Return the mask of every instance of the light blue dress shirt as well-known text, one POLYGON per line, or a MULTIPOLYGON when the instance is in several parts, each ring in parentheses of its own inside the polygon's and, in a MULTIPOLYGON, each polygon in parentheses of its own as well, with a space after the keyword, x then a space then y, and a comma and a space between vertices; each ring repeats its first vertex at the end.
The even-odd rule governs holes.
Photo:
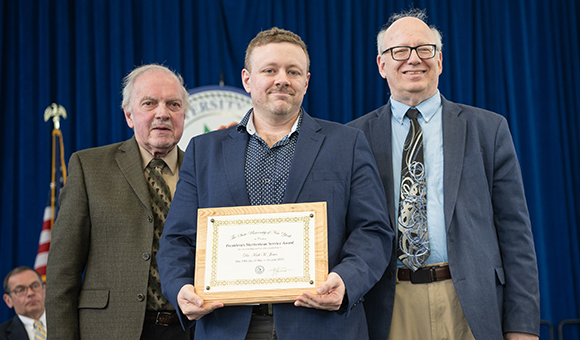
MULTIPOLYGON (((427 221, 431 250, 431 254, 424 264, 432 264, 448 261, 446 239, 443 199, 443 179, 444 167, 443 156, 442 113, 441 97, 439 90, 435 95, 415 107, 420 113, 418 120, 423 132, 423 153, 427 178, 427 221)), ((394 194, 398 219, 398 205, 400 194, 400 187, 401 165, 403 146, 410 127, 410 119, 404 115, 410 107, 391 98, 392 122, 392 153, 394 194)), ((404 267, 403 263, 398 259, 398 267, 404 267)))

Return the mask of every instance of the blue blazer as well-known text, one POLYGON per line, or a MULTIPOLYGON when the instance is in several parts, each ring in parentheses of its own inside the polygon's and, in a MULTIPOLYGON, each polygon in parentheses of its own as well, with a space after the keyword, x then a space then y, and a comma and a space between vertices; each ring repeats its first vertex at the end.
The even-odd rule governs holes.
MULTIPOLYGON (((513 331, 539 334, 540 318, 538 272, 532 233, 519 164, 507 122, 502 116, 482 109, 450 102, 442 96, 442 118, 444 161, 444 212, 447 235, 447 252, 452 279, 467 321, 476 339, 502 339, 503 333, 513 331)), ((348 124, 363 130, 368 139, 377 163, 386 194, 390 218, 393 226, 397 215, 393 192, 393 177, 391 151, 391 107, 390 103, 348 124)), ((374 319, 369 324, 372 339, 386 339, 389 333, 394 298, 396 257, 392 256, 389 266, 383 278, 365 299, 365 309, 374 319)))
MULTIPOLYGON (((274 321, 278 337, 282 339, 368 339, 365 311, 361 302, 368 291, 381 277, 390 259, 394 235, 389 223, 384 192, 370 147, 362 131, 334 123, 315 119, 304 113, 283 203, 327 201, 329 270, 338 273, 346 285, 346 293, 341 311, 335 312, 296 307, 292 304, 274 304, 274 321)), ((186 151, 175 196, 165 225, 157 257, 163 293, 177 309, 177 295, 182 286, 194 283, 195 246, 196 242, 197 208, 250 205, 244 177, 245 152, 249 134, 238 132, 236 127, 205 134, 192 139, 186 151)), ((218 309, 200 319, 196 324, 195 340, 212 339, 244 339, 251 319, 252 306, 233 306, 218 309)), ((180 313, 182 324, 189 328, 194 324, 180 313)))
POLYGON ((0 325, 0 340, 29 340, 27 332, 24 325, 18 316, 18 314, 11 319, 5 322, 0 325))

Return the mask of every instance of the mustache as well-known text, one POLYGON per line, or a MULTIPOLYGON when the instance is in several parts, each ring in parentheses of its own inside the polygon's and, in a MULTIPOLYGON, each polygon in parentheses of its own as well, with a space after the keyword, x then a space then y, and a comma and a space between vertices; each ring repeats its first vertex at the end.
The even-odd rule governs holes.
POLYGON ((277 86, 273 88, 271 88, 268 92, 268 94, 277 93, 282 93, 292 95, 296 94, 294 93, 296 92, 292 89, 288 87, 282 86, 277 86))

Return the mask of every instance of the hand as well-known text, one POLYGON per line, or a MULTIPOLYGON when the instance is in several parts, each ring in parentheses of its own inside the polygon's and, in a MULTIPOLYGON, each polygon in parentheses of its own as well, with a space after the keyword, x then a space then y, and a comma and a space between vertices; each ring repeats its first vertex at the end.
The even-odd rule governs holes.
POLYGON ((300 306, 331 311, 335 311, 339 309, 342 303, 346 291, 344 283, 340 276, 332 271, 328 276, 327 280, 319 287, 317 289, 317 295, 305 291, 302 295, 298 296, 294 304, 296 306, 300 306))
POLYGON ((228 125, 221 125, 215 130, 220 130, 225 129, 238 125, 239 123, 235 121, 231 121, 228 125))
POLYGON ((540 338, 539 337, 533 334, 516 332, 511 332, 504 334, 504 340, 537 340, 540 338))
POLYGON ((210 313, 214 311, 215 309, 223 307, 223 303, 216 302, 210 303, 205 303, 202 298, 198 296, 195 292, 195 288, 192 284, 187 284, 182 287, 178 293, 177 300, 179 307, 185 316, 190 320, 198 320, 205 315, 210 313))

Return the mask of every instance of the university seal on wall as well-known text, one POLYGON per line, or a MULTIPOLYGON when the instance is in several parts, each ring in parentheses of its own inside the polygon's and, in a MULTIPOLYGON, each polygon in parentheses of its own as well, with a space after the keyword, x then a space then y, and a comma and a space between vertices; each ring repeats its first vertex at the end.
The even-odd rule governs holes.
POLYGON ((205 86, 189 90, 189 97, 190 109, 186 113, 183 135, 178 145, 183 150, 185 150, 191 138, 200 134, 214 130, 221 125, 226 125, 232 121, 240 121, 252 106, 251 98, 245 91, 234 87, 224 86, 205 86))

